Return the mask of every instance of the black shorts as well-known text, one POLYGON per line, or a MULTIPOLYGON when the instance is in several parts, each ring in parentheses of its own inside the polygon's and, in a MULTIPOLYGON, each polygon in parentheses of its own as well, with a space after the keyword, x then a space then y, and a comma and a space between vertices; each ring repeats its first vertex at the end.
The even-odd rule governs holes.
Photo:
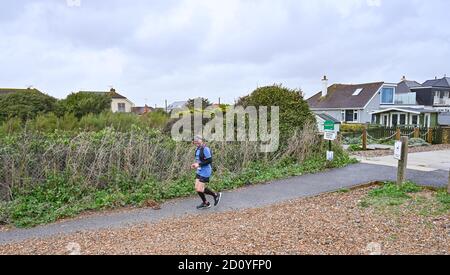
POLYGON ((197 178, 200 182, 204 183, 208 183, 210 182, 210 178, 208 176, 208 178, 200 176, 201 175, 196 175, 196 180, 197 178))

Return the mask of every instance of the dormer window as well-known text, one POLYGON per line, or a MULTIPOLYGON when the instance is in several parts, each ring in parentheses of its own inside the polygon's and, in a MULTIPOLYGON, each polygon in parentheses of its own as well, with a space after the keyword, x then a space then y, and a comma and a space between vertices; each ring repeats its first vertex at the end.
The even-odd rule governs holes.
POLYGON ((394 97, 395 91, 395 89, 391 87, 385 87, 387 88, 383 88, 381 92, 381 104, 394 104, 394 100, 395 96, 394 97))
POLYGON ((353 96, 357 96, 364 90, 362 88, 358 88, 353 94, 353 96))

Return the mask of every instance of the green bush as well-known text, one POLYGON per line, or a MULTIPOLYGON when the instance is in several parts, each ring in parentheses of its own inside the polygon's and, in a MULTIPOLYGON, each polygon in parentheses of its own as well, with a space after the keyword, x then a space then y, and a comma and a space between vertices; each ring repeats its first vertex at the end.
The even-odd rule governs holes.
POLYGON ((257 89, 249 95, 240 99, 237 105, 241 105, 245 107, 249 106, 253 106, 257 107, 262 106, 268 106, 266 107, 277 106, 280 108, 280 126, 281 140, 285 140, 293 134, 298 129, 302 129, 305 124, 315 122, 315 118, 308 105, 301 95, 299 91, 286 88, 280 85, 274 85, 259 88, 257 89))
POLYGON ((4 122, 0 126, 0 135, 18 133, 24 130, 46 133, 54 133, 56 130, 69 132, 75 135, 84 131, 100 131, 106 128, 111 127, 123 132, 131 130, 134 127, 158 129, 163 129, 168 120, 168 115, 163 112, 155 112, 146 114, 141 116, 131 113, 113 113, 108 111, 97 114, 89 114, 79 119, 72 113, 66 113, 61 118, 52 113, 42 114, 38 115, 35 119, 28 120, 24 123, 20 118, 11 118, 4 122))
POLYGON ((149 127, 155 129, 163 130, 169 120, 169 118, 168 114, 162 111, 155 111, 146 114, 140 117, 140 119, 142 127, 149 127))
POLYGON ((0 95, 0 122, 7 120, 9 118, 18 118, 22 120, 32 119, 39 115, 51 112, 55 112, 57 109, 57 100, 52 97, 35 90, 30 89, 26 91, 20 91, 15 93, 4 95, 0 95))
POLYGON ((366 127, 366 125, 362 124, 342 124, 340 127, 340 131, 344 133, 362 133, 363 131, 366 127))
POLYGON ((99 114, 107 110, 111 110, 111 104, 112 98, 107 94, 102 94, 85 92, 71 93, 67 98, 59 102, 60 110, 60 115, 71 113, 75 115, 79 119, 89 114, 99 114))
POLYGON ((0 135, 5 135, 23 131, 23 122, 20 118, 16 118, 14 117, 12 118, 11 118, 2 123, 0 129, 0 135))
POLYGON ((351 144, 348 149, 349 152, 355 152, 362 151, 362 146, 358 144, 351 144))

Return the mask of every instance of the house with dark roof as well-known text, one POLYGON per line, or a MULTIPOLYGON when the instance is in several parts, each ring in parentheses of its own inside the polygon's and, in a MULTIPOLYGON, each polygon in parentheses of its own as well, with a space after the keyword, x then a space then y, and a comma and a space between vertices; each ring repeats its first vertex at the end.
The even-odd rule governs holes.
POLYGON ((12 88, 0 88, 0 96, 3 95, 13 94, 19 92, 36 92, 43 93, 37 89, 33 88, 22 89, 12 88))
POLYGON ((397 84, 392 84, 381 82, 358 84, 334 84, 328 87, 328 80, 326 76, 322 80, 323 87, 322 91, 309 98, 307 101, 312 111, 316 114, 325 114, 343 123, 372 123, 372 112, 377 111, 384 100, 386 102, 394 99, 395 91, 397 84))
POLYGON ((407 80, 405 76, 404 75, 400 83, 397 84, 396 93, 397 94, 407 94, 412 93, 412 92, 411 88, 422 87, 422 85, 416 81, 407 80))
POLYGON ((438 103, 442 104, 447 102, 447 95, 444 91, 450 91, 450 86, 444 87, 448 82, 443 80, 421 84, 415 81, 408 80, 404 76, 400 83, 395 84, 383 82, 368 83, 362 84, 335 84, 328 87, 328 80, 324 76, 322 91, 307 100, 312 111, 317 114, 325 114, 344 123, 351 123, 376 124, 383 125, 387 127, 406 126, 435 127, 439 125, 439 114, 442 110, 437 109, 435 104, 438 103), (435 92, 440 91, 438 95, 432 93, 430 89, 435 92))
POLYGON ((425 81, 421 86, 412 88, 412 91, 417 94, 417 99, 419 104, 428 106, 432 106, 440 112, 450 112, 450 77, 443 77, 445 78, 425 81))
POLYGON ((449 97, 450 87, 450 82, 448 78, 429 80, 421 84, 415 81, 409 81, 404 77, 397 87, 395 94, 395 99, 393 104, 384 104, 380 105, 380 109, 372 113, 373 117, 373 123, 379 124, 391 127, 402 126, 427 127, 435 127, 441 125, 446 125, 446 119, 441 119, 442 112, 450 112, 450 101, 449 97))
POLYGON ((119 112, 120 113, 132 113, 133 111, 133 107, 135 107, 135 104, 130 100, 126 97, 120 94, 113 88, 111 88, 110 91, 79 91, 82 93, 90 93, 101 94, 106 95, 112 98, 111 105, 111 111, 115 113, 119 112))

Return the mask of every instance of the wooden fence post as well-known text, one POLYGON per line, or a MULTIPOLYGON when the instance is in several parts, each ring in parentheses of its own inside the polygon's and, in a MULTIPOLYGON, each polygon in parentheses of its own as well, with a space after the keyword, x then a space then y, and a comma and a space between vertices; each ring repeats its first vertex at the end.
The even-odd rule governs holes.
POLYGON ((396 133, 396 140, 399 141, 401 140, 401 132, 400 128, 397 128, 396 133))
POLYGON ((364 128, 363 130, 362 139, 362 150, 365 151, 367 150, 367 129, 364 128))
POLYGON ((401 158, 398 162, 397 184, 403 184, 406 180, 406 175, 408 156, 408 137, 401 137, 402 146, 401 151, 401 158))
POLYGON ((414 138, 418 139, 419 137, 420 139, 420 129, 416 127, 414 130, 414 138))
POLYGON ((450 193, 450 169, 449 172, 449 176, 448 187, 448 191, 447 189, 449 195, 450 193))
POLYGON ((433 143, 433 130, 432 128, 428 128, 428 132, 427 141, 430 145, 431 144, 433 143))

